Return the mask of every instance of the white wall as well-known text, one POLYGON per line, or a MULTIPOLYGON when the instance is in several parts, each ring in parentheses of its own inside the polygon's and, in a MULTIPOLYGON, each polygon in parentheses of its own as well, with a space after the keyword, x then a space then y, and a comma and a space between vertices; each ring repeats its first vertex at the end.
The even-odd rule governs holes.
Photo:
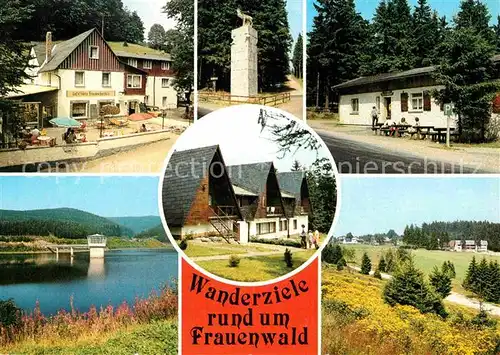
POLYGON ((210 224, 190 225, 182 227, 181 232, 182 238, 186 237, 186 236, 190 235, 194 237, 201 237, 206 236, 207 233, 214 233, 212 232, 218 233, 216 229, 209 223, 210 224))
MULTIPOLYGON (((57 73, 61 79, 61 86, 58 92, 58 116, 63 117, 71 117, 71 101, 89 101, 88 110, 88 115, 90 115, 90 105, 94 104, 98 104, 99 101, 109 100, 116 104, 121 101, 127 101, 130 97, 121 95, 119 93, 124 91, 124 72, 111 72, 111 87, 102 87, 102 71, 85 71, 85 87, 79 87, 75 86, 75 70, 58 69, 57 73), (74 97, 67 97, 67 91, 114 91, 114 95, 101 96, 97 97, 93 96, 89 97, 84 96, 74 97)), ((139 102, 144 102, 143 96, 137 96, 140 98, 139 102)), ((126 114, 121 104, 122 114, 126 114)), ((54 81, 54 74, 52 77, 52 81, 54 81)), ((56 76, 57 81, 59 80, 56 76)))
MULTIPOLYGON (((440 110, 440 105, 435 102, 434 98, 431 98, 431 111, 413 111, 411 93, 423 93, 423 91, 442 88, 439 86, 433 86, 429 87, 425 87, 400 90, 393 90, 393 95, 391 96, 392 116, 392 121, 399 122, 403 116, 409 124, 415 124, 415 117, 418 117, 422 126, 446 127, 446 117, 443 111, 440 110), (408 93, 408 112, 401 112, 401 94, 403 91, 408 93)), ((382 92, 374 92, 370 93, 365 93, 349 95, 341 95, 339 105, 339 115, 341 123, 349 124, 372 125, 371 113, 373 106, 376 106, 376 97, 380 95, 380 100, 379 123, 383 123, 386 118, 386 112, 384 108, 384 97, 381 96, 382 92), (351 113, 351 99, 359 99, 359 110, 358 114, 351 113)), ((450 119, 450 126, 455 127, 455 119, 450 119)))
POLYGON ((243 221, 238 221, 240 236, 239 234, 240 239, 239 242, 242 243, 248 243, 249 241, 249 237, 248 230, 249 226, 248 226, 247 222, 243 221))
POLYGON ((177 92, 172 85, 174 78, 172 77, 159 77, 147 76, 146 93, 148 97, 147 105, 152 106, 156 106, 162 109, 167 108, 173 109, 177 107, 177 92), (165 88, 162 87, 162 79, 169 79, 169 87, 165 88), (165 108, 163 105, 163 97, 167 97, 167 105, 165 108))

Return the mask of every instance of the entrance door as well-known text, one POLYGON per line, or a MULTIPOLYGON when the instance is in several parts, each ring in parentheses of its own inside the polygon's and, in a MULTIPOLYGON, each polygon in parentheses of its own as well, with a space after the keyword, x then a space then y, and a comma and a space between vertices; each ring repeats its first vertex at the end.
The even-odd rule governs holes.
POLYGON ((385 99, 384 97, 384 104, 386 112, 386 119, 390 119, 391 117, 391 99, 390 97, 386 97, 385 99))

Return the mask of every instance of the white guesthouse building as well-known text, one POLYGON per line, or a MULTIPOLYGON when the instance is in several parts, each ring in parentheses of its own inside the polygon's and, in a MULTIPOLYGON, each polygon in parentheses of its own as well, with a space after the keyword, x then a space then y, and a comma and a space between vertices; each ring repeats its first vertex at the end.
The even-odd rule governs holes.
POLYGON ((106 42, 97 29, 92 29, 66 41, 53 41, 51 32, 46 33, 46 42, 33 43, 31 52, 32 58, 28 72, 33 78, 20 87, 18 92, 7 96, 21 101, 33 112, 26 124, 44 127, 49 119, 55 117, 72 117, 76 119, 87 119, 98 118, 102 105, 115 105, 120 108, 120 115, 126 115, 144 111, 146 106, 153 106, 159 109, 171 109, 177 107, 177 93, 172 84, 174 79, 171 64, 172 59, 169 54, 132 44, 106 42))
MULTIPOLYGON (((432 76, 435 67, 425 67, 399 72, 387 73, 365 77, 360 77, 337 85, 332 88, 339 93, 339 116, 341 123, 356 125, 372 125, 371 110, 376 107, 378 114, 378 122, 383 124, 388 118, 397 123, 404 117, 409 124, 415 124, 415 118, 419 118, 420 126, 446 127, 447 121, 443 108, 431 97, 431 90, 444 88, 436 84, 432 76)), ((493 60, 500 64, 500 55, 496 55, 493 60)), ((456 120, 451 119, 449 124, 454 127, 456 120)))

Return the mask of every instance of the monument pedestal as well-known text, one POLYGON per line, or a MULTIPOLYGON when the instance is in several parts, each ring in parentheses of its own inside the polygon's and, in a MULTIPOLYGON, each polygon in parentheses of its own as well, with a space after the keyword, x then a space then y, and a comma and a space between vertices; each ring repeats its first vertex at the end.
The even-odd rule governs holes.
MULTIPOLYGON (((258 91, 257 51, 258 34, 254 28, 247 24, 232 31, 231 64, 231 94, 232 96, 253 97, 257 95, 258 91)), ((238 97, 233 98, 238 101, 238 97)))

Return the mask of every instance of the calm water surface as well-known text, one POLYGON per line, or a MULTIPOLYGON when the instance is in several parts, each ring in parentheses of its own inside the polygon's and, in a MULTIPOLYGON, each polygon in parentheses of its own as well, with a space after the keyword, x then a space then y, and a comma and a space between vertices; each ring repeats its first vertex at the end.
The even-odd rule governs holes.
POLYGON ((107 251, 104 259, 89 259, 88 253, 79 253, 71 260, 68 254, 60 254, 58 259, 52 254, 0 255, 0 300, 12 298, 20 308, 28 311, 33 309, 37 300, 40 304, 41 311, 47 315, 56 313, 60 309, 70 310, 70 299, 73 295, 73 306, 81 311, 87 311, 91 305, 99 306, 118 305, 125 301, 132 305, 136 297, 146 297, 154 290, 158 291, 164 284, 170 284, 177 279, 177 252, 170 250, 158 250, 121 250, 107 251))

